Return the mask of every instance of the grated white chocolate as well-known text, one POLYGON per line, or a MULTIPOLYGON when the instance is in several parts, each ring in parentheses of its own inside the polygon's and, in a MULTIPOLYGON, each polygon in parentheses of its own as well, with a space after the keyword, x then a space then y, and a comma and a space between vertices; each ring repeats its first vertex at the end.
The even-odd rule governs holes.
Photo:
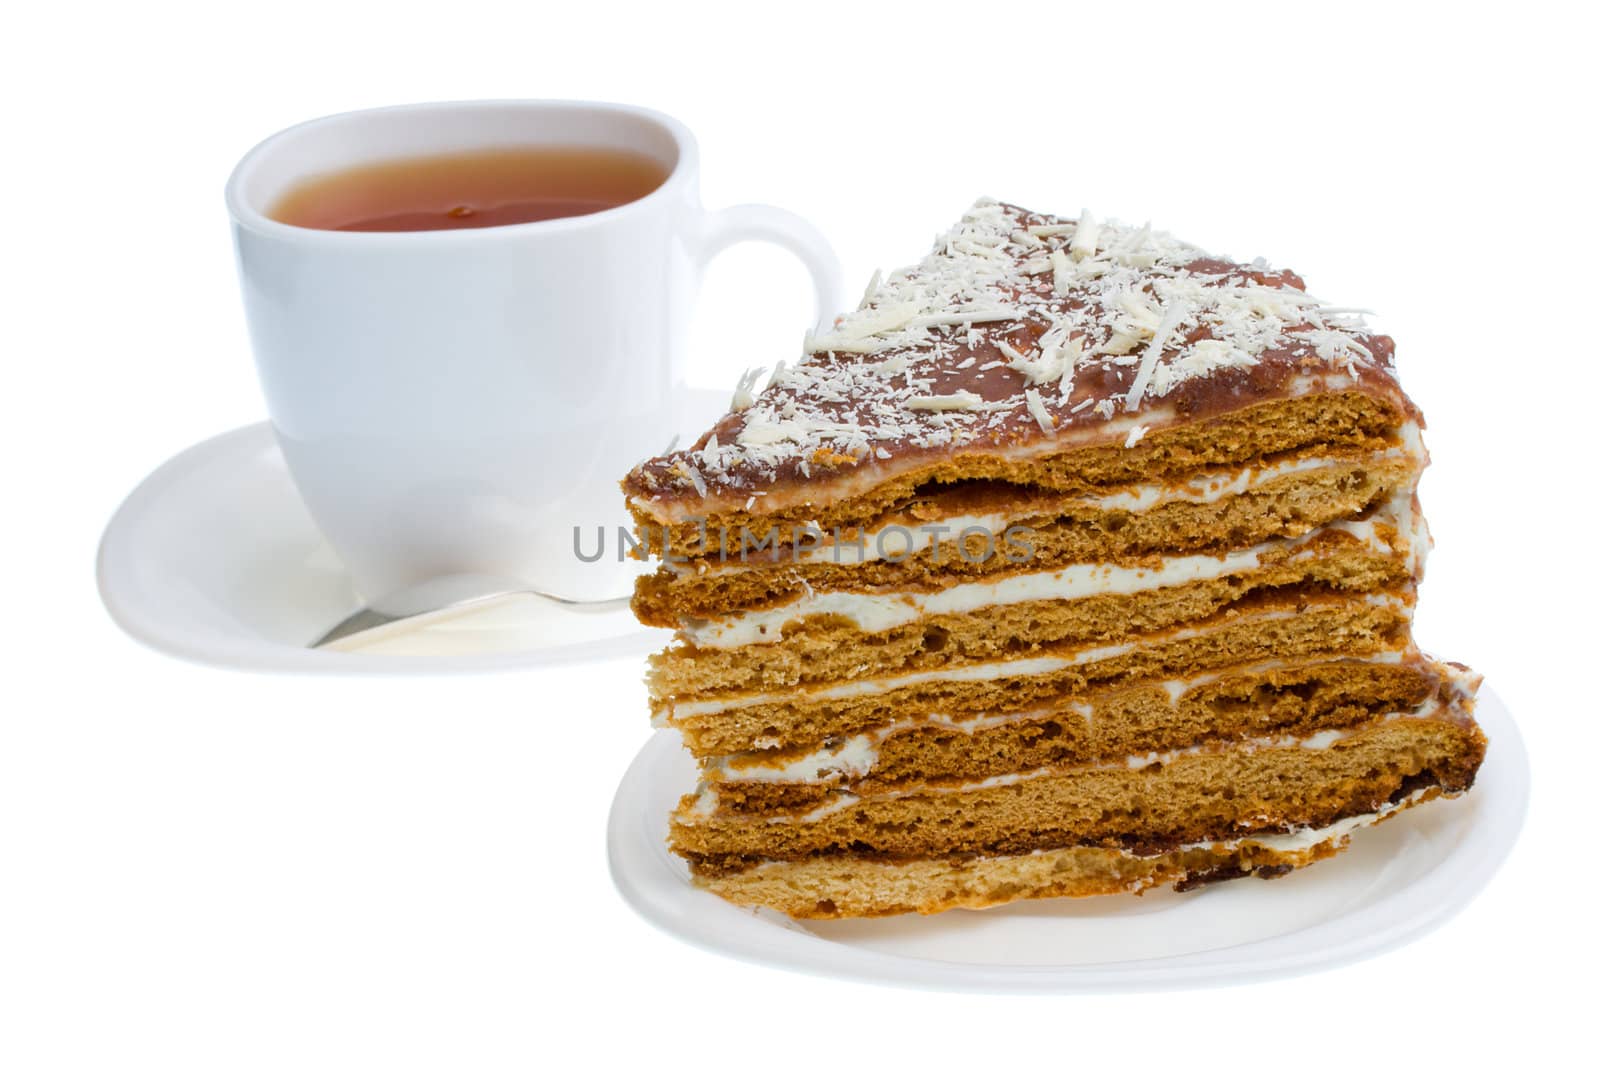
MULTIPOLYGON (((1098 220, 1085 211, 1076 222, 1050 218, 986 199, 975 204, 919 264, 874 277, 858 309, 839 318, 830 332, 806 339, 801 359, 779 366, 758 396, 752 372, 740 381, 733 404, 735 420, 695 448, 660 458, 635 475, 644 491, 716 491, 775 479, 785 469, 810 477, 814 466, 840 467, 886 460, 888 450, 1014 444, 1129 415, 1157 419, 1157 404, 1183 385, 1228 371, 1247 372, 1270 356, 1359 380, 1362 372, 1387 367, 1374 353, 1358 309, 1330 307, 1298 288, 1299 279, 1263 263, 1235 264, 1153 229, 1098 220)), ((1139 424, 1126 439, 1134 446, 1151 425, 1139 424)))

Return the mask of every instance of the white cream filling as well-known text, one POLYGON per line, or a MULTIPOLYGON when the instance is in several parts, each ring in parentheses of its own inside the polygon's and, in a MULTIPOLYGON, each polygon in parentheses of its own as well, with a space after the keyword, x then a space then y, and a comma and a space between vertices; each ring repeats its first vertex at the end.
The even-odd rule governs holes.
MULTIPOLYGON (((1239 751, 1254 752, 1266 749, 1327 749, 1359 732, 1350 730, 1323 730, 1309 736, 1264 736, 1209 745, 1202 743, 1178 749, 1131 756, 1121 759, 1071 766, 1071 770, 1095 771, 1119 769, 1138 771, 1156 764, 1167 764, 1188 756, 1239 751)), ((959 794, 1014 785, 1058 773, 1060 768, 1044 767, 1024 772, 1001 774, 961 784, 931 787, 913 787, 886 792, 877 797, 888 799, 909 797, 931 792, 942 794, 959 794)), ((1374 718, 1369 725, 1430 716, 1437 708, 1437 701, 1431 700, 1414 712, 1392 712, 1374 718)), ((811 811, 807 819, 820 819, 828 808, 842 809, 858 800, 855 795, 843 794, 835 801, 811 811)), ((780 815, 770 819, 775 821, 787 818, 780 815)))
POLYGON ((1140 484, 1115 493, 1084 500, 1099 508, 1120 509, 1138 512, 1169 502, 1209 503, 1241 494, 1253 487, 1264 485, 1286 476, 1355 463, 1378 464, 1403 459, 1421 460, 1424 454, 1419 427, 1415 422, 1407 421, 1398 428, 1400 444, 1380 453, 1357 459, 1334 457, 1309 457, 1286 461, 1262 467, 1212 473, 1196 477, 1177 487, 1154 484, 1140 484))
MULTIPOLYGON (((1069 667, 1123 654, 1138 646, 1134 642, 1086 650, 1066 656, 1048 656, 981 664, 960 668, 944 668, 914 672, 888 678, 862 680, 826 686, 801 695, 810 700, 832 700, 885 693, 898 689, 934 681, 965 682, 1014 677, 1026 677, 1055 672, 1069 667)), ((756 694, 674 703, 655 713, 654 723, 665 727, 668 716, 684 719, 792 699, 797 695, 791 692, 756 694)), ((1293 612, 1271 612, 1274 618, 1293 617, 1293 612)))
MULTIPOLYGON (((1325 750, 1375 725, 1431 717, 1441 709, 1440 699, 1435 695, 1414 710, 1384 713, 1358 729, 1324 729, 1305 736, 1262 736, 1219 743, 1197 743, 1186 747, 1068 766, 1068 771, 1093 771, 1119 769, 1135 771, 1205 753, 1254 752, 1265 749, 1325 750)), ((691 816, 702 817, 716 811, 717 801, 710 781, 749 780, 768 782, 806 782, 823 777, 827 755, 819 752, 783 768, 752 767, 727 772, 715 761, 705 769, 702 786, 691 816), (808 765, 818 770, 807 771, 808 765)), ((1048 766, 1023 772, 1006 773, 964 783, 945 785, 922 785, 885 792, 877 797, 887 800, 929 793, 960 794, 1021 783, 1060 772, 1060 767, 1048 766)), ((878 740, 864 734, 850 740, 855 746, 840 746, 837 771, 854 776, 865 774, 875 763, 878 740)), ((797 819, 814 821, 855 804, 860 798, 851 792, 843 792, 797 819)), ((771 823, 795 818, 781 814, 767 818, 771 823)))
POLYGON ((714 780, 805 783, 836 775, 859 776, 871 770, 876 764, 881 737, 874 732, 852 736, 834 748, 824 748, 778 765, 763 765, 728 757, 716 758, 706 763, 703 772, 705 778, 714 780))
MULTIPOLYGON (((902 688, 933 682, 966 682, 1043 675, 1113 657, 1141 648, 1175 642, 1212 633, 1215 627, 1201 626, 1068 653, 921 671, 885 678, 865 679, 828 685, 809 691, 783 691, 668 703, 651 715, 654 726, 667 727, 670 719, 687 719, 788 700, 835 700, 887 693, 902 688)), ((1385 594, 1367 594, 1362 599, 1367 605, 1392 607, 1410 618, 1413 606, 1402 598, 1385 594)), ((1300 617, 1301 612, 1290 610, 1270 610, 1249 616, 1252 625, 1300 617)))
POLYGON ((1285 555, 1294 560, 1311 560, 1320 554, 1311 544, 1328 531, 1342 531, 1380 554, 1393 550, 1378 536, 1378 525, 1392 525, 1405 541, 1413 573, 1419 573, 1428 542, 1407 489, 1366 520, 1338 522, 1293 540, 1274 540, 1220 556, 1200 555, 1166 557, 1153 567, 1124 566, 1111 563, 1081 563, 1050 571, 1025 573, 955 585, 937 592, 812 592, 783 605, 714 619, 685 621, 680 632, 700 648, 733 648, 781 641, 783 627, 791 621, 826 615, 849 619, 861 633, 878 633, 931 616, 968 613, 990 607, 1027 602, 1066 601, 1107 594, 1127 595, 1257 570, 1273 556, 1285 555))
POLYGON ((1441 669, 1452 692, 1457 697, 1469 699, 1474 698, 1483 680, 1483 675, 1469 668, 1455 666, 1424 652, 1424 655, 1441 669))
MULTIPOLYGON (((1281 852, 1309 850, 1331 839, 1343 840, 1358 829, 1376 824, 1415 803, 1431 793, 1431 788, 1421 788, 1392 803, 1388 803, 1372 813, 1357 815, 1341 819, 1321 828, 1304 827, 1285 833, 1263 833, 1228 842, 1225 846, 1232 847, 1247 843, 1281 852)), ((1185 850, 1217 844, 1187 844, 1185 850)))

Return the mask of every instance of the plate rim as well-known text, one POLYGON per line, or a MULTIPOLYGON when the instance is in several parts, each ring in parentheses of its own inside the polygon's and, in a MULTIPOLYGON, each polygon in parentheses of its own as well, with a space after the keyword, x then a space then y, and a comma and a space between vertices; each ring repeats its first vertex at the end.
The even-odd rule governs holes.
POLYGON ((1525 741, 1507 705, 1485 684, 1478 692, 1477 719, 1491 747, 1472 789, 1462 797, 1473 799, 1475 820, 1462 841, 1427 873, 1367 906, 1265 939, 1182 955, 1077 965, 1028 966, 950 961, 880 952, 810 934, 798 923, 781 915, 733 905, 678 878, 676 895, 662 901, 662 874, 676 878, 663 837, 654 840, 655 853, 639 864, 634 840, 648 812, 645 777, 666 753, 681 752, 679 736, 672 730, 657 731, 636 754, 616 789, 607 823, 607 855, 613 883, 629 907, 657 929, 711 953, 792 972, 895 987, 957 992, 1059 995, 1177 990, 1258 982, 1327 970, 1390 951, 1435 930, 1466 907, 1492 880, 1514 847, 1526 817, 1531 777, 1525 741))
MULTIPOLYGON (((150 513, 157 512, 174 487, 193 480, 195 473, 221 459, 268 454, 276 456, 283 471, 287 473, 270 421, 260 421, 217 434, 183 449, 154 469, 125 496, 104 527, 97 549, 95 567, 97 590, 102 604, 113 623, 132 639, 162 654, 216 668, 266 673, 353 675, 439 675, 521 671, 642 656, 665 641, 662 633, 635 624, 630 631, 599 640, 477 655, 427 656, 371 655, 333 650, 317 650, 264 639, 250 642, 190 631, 156 613, 161 605, 142 593, 135 556, 137 528, 150 513)), ((552 606, 551 615, 583 618, 552 606)))

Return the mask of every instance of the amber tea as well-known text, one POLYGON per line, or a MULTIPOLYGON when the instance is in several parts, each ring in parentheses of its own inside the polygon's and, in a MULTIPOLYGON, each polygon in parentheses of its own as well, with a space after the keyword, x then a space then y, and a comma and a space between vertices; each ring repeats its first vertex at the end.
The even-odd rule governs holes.
POLYGON ((405 232, 492 227, 578 216, 618 207, 646 196, 664 183, 669 169, 646 154, 605 147, 569 146, 536 146, 488 149, 385 161, 308 179, 282 197, 268 215, 279 222, 307 228, 359 232, 405 232))

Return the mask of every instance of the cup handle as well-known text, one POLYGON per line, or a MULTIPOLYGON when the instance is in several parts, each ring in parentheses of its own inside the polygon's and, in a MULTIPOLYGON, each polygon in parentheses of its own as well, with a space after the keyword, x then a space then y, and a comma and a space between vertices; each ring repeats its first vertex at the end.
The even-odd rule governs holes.
POLYGON ((773 243, 786 249, 798 257, 810 273, 814 288, 816 310, 814 325, 820 332, 830 328, 834 316, 844 310, 843 274, 839 261, 829 242, 810 222, 791 212, 767 205, 745 204, 707 213, 703 220, 698 255, 701 268, 723 250, 735 244, 753 241, 773 243))

